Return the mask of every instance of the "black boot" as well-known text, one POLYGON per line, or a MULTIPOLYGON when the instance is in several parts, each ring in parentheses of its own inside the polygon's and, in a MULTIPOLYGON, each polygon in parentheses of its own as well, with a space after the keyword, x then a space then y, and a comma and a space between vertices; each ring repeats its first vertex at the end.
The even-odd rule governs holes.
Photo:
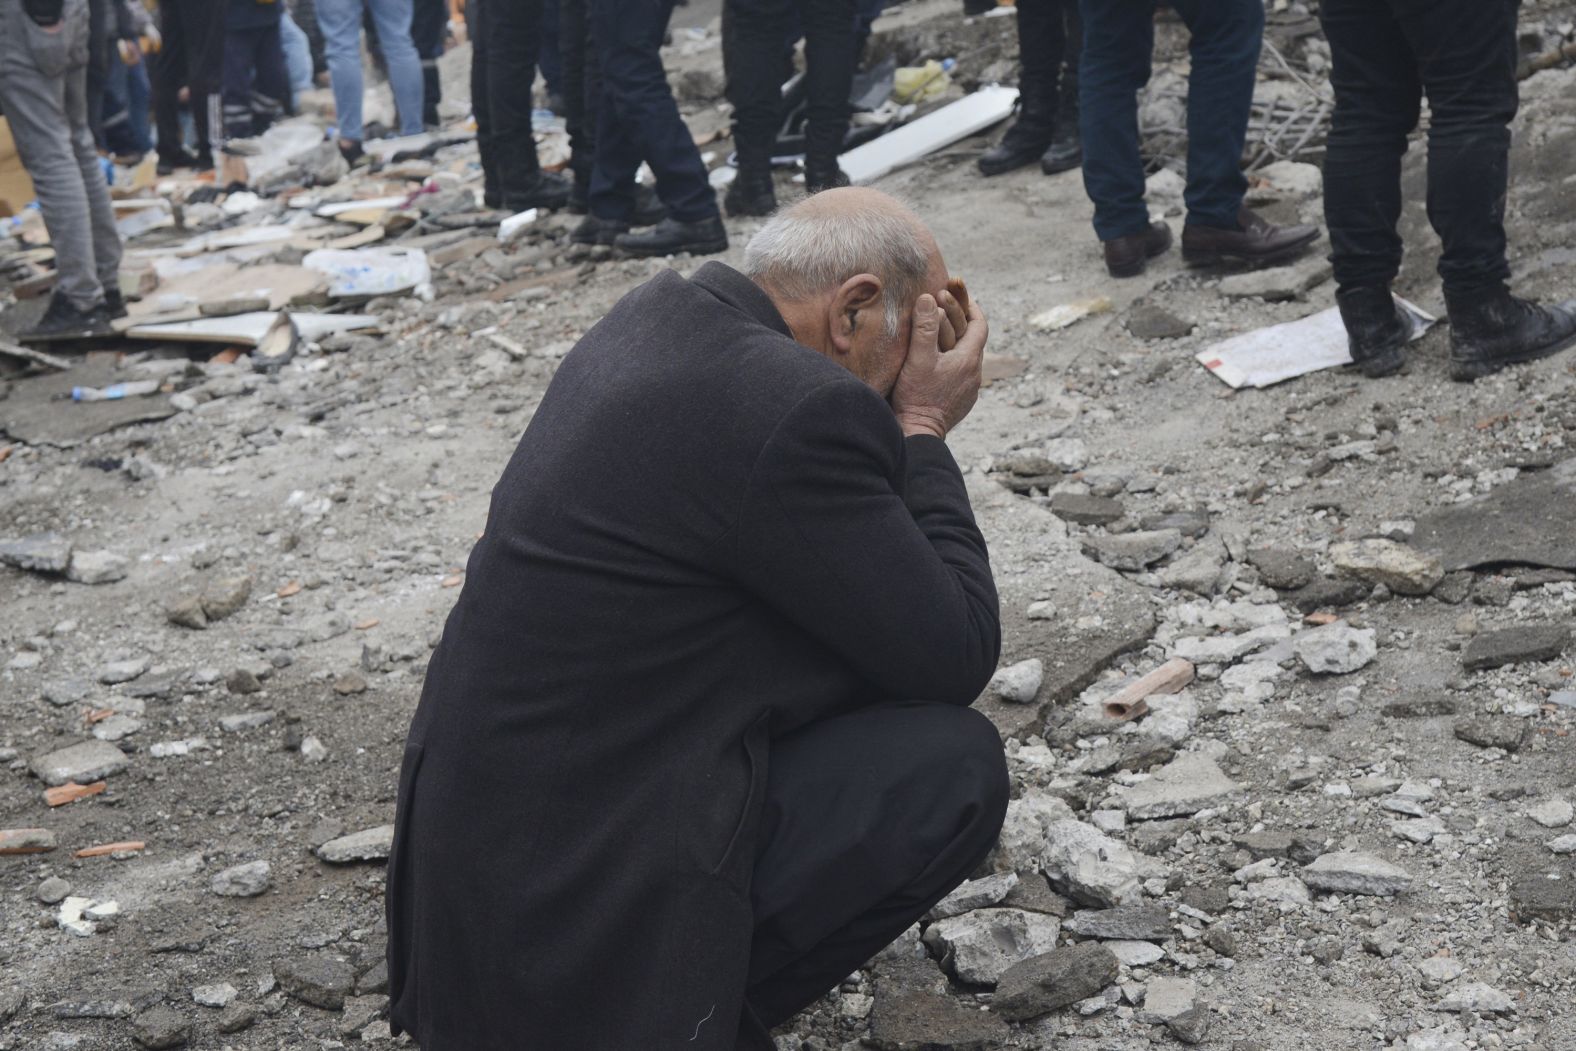
POLYGON ((727 233, 719 214, 698 221, 686 222, 668 217, 649 230, 641 233, 624 233, 614 240, 615 247, 626 254, 634 256, 664 256, 682 253, 701 254, 712 254, 724 251, 728 248, 727 233))
POLYGON ((589 211, 588 199, 589 193, 589 180, 583 180, 577 176, 572 183, 567 209, 571 214, 580 215, 586 215, 589 211))
POLYGON ((1401 306, 1394 299, 1387 286, 1359 286, 1337 291, 1338 307, 1348 336, 1349 348, 1355 366, 1369 378, 1379 378, 1397 372, 1404 364, 1403 348, 1412 334, 1412 321, 1401 306))
POLYGON ((825 157, 807 156, 805 165, 806 189, 807 194, 814 194, 825 190, 848 186, 851 180, 840 167, 835 154, 825 157))
POLYGON ((112 285, 105 285, 104 290, 104 307, 110 318, 115 319, 120 319, 128 316, 125 300, 120 288, 112 285))
POLYGON ((652 187, 636 182, 634 205, 631 215, 631 225, 635 227, 655 226, 668 216, 668 209, 652 187))
POLYGON ((747 216, 767 216, 773 213, 777 206, 770 166, 740 166, 734 180, 725 194, 724 205, 728 215, 735 218, 747 216))
POLYGON ((1081 134, 1080 129, 1076 80, 1069 74, 1063 75, 1061 102, 1054 121, 1055 131, 1050 145, 1040 160, 1042 171, 1049 175, 1080 168, 1082 161, 1081 134))
POLYGON ((114 335, 109 312, 102 303, 87 310, 78 308, 62 295, 57 294, 52 296, 38 324, 20 336, 21 342, 39 342, 93 338, 114 335))
POLYGON ((576 244, 612 246, 618 237, 629 232, 629 223, 621 221, 601 219, 593 215, 587 215, 571 234, 571 242, 576 244))
POLYGON ((1038 107, 1025 107, 997 145, 988 150, 977 159, 978 170, 985 176, 995 176, 1037 162, 1052 144, 1055 130, 1054 123, 1046 111, 1038 107))
POLYGON ((1451 325, 1450 375, 1454 380, 1469 381, 1493 373, 1510 365, 1547 357, 1576 344, 1576 299, 1553 307, 1543 307, 1511 295, 1507 289, 1499 287, 1486 293, 1446 297, 1451 325))
POLYGON ((571 194, 571 182, 558 173, 538 170, 533 177, 520 180, 503 194, 501 203, 504 209, 515 213, 534 208, 547 209, 557 209, 565 207, 569 202, 571 194))

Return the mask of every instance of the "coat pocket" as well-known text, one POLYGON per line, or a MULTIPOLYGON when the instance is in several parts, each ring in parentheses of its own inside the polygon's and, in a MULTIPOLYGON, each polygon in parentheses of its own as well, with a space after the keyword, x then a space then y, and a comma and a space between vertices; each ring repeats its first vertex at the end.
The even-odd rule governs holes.
POLYGON ((737 887, 747 886, 744 878, 753 867, 756 833, 765 799, 768 761, 770 712, 758 717, 745 732, 743 743, 748 762, 749 774, 748 789, 738 821, 721 858, 711 870, 711 875, 721 878, 737 887))
POLYGON ((27 16, 21 19, 27 49, 38 72, 49 78, 61 76, 68 70, 85 64, 87 60, 89 30, 87 0, 66 0, 60 21, 51 27, 40 26, 27 16))

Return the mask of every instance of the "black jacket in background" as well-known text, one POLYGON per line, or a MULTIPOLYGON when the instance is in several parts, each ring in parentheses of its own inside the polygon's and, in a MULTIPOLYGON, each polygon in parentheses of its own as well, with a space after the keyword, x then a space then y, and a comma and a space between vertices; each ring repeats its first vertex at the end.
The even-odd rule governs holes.
POLYGON ((891 697, 971 704, 995 668, 999 650, 998 607, 985 547, 948 447, 935 437, 904 438, 886 401, 837 364, 797 344, 764 292, 724 264, 707 263, 690 281, 668 270, 623 298, 564 360, 494 492, 488 524, 432 662, 404 755, 387 892, 391 1021, 430 1051, 717 1051, 734 1048, 752 930, 749 885, 771 738, 801 724, 891 697))

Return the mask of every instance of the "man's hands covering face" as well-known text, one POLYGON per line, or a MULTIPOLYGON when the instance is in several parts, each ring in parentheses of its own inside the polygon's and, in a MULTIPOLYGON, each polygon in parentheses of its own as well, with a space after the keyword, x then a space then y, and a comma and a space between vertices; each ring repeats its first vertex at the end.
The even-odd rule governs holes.
POLYGON ((968 414, 978 398, 988 325, 978 303, 965 303, 950 291, 941 292, 939 298, 926 294, 919 297, 913 314, 908 352, 891 397, 892 406, 905 435, 929 434, 942 438, 968 414), (944 342, 944 336, 951 336, 950 345, 944 342))

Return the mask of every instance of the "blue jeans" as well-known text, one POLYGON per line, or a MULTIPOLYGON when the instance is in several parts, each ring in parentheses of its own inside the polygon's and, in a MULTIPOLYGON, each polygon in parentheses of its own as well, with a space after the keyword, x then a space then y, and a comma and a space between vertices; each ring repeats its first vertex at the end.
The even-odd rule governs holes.
POLYGON ((705 167, 669 87, 659 52, 675 0, 590 0, 591 17, 601 63, 602 87, 589 196, 589 212, 601 219, 627 221, 634 207, 635 175, 643 159, 656 177, 656 192, 675 220, 693 222, 717 216, 720 210, 705 167))
MULTIPOLYGON (((1085 190, 1095 206, 1094 227, 1102 242, 1145 231, 1149 221, 1144 199, 1145 175, 1140 150, 1136 92, 1151 78, 1154 0, 1080 0, 1084 35, 1079 92, 1085 190)), ((1263 0, 1170 0, 1190 30, 1191 69, 1188 95, 1187 224, 1237 230, 1238 215, 1247 186, 1241 165, 1264 22, 1263 0)))
POLYGON ((324 40, 341 139, 360 143, 364 136, 362 117, 363 75, 361 49, 361 19, 364 6, 370 12, 385 60, 399 118, 400 135, 418 135, 422 129, 423 80, 420 60, 411 39, 412 0, 317 0, 316 14, 324 40))
POLYGON ((117 56, 112 57, 105 85, 104 116, 104 131, 106 144, 111 151, 118 154, 134 154, 145 153, 153 149, 150 131, 150 111, 151 89, 146 60, 130 66, 125 65, 117 56))
POLYGON ((281 13, 280 32, 288 74, 291 95, 290 108, 293 113, 297 109, 296 99, 302 92, 311 90, 313 86, 313 67, 309 36, 294 21, 287 10, 281 13))

